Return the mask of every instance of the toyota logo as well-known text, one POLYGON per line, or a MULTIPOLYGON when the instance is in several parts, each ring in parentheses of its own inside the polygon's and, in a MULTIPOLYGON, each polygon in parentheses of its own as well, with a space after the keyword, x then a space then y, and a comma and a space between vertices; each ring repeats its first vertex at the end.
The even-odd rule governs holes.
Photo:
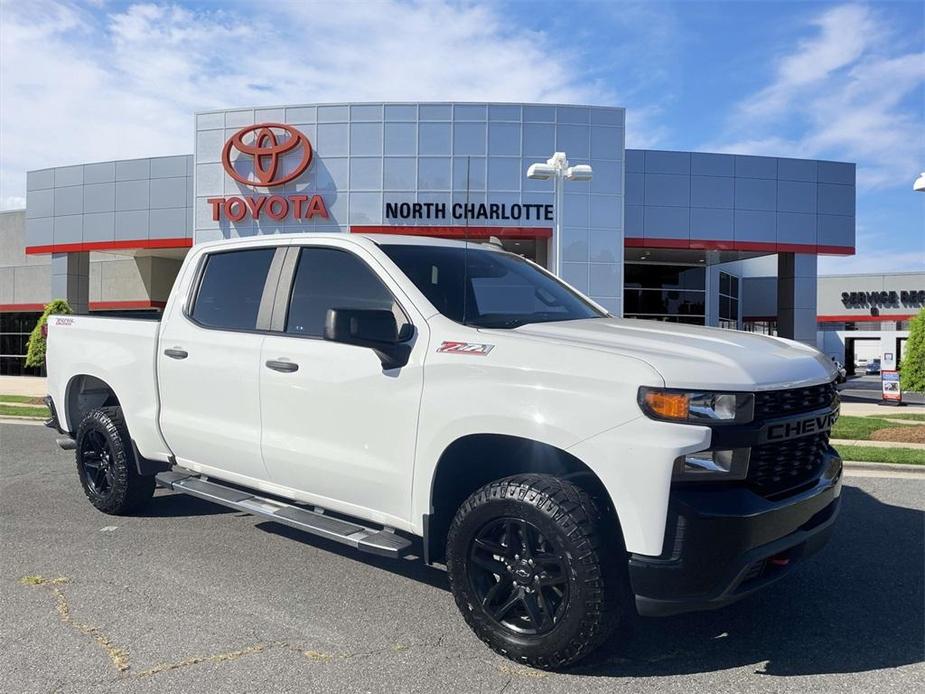
POLYGON ((252 187, 281 185, 293 180, 303 173, 311 163, 313 152, 309 139, 301 132, 290 125, 279 123, 261 123, 242 128, 228 139, 222 151, 222 163, 229 176, 238 182, 252 187), (232 149, 253 158, 253 171, 255 179, 250 179, 243 176, 236 170, 231 160, 232 149), (284 155, 291 154, 301 157, 295 167, 287 174, 277 178, 284 155))

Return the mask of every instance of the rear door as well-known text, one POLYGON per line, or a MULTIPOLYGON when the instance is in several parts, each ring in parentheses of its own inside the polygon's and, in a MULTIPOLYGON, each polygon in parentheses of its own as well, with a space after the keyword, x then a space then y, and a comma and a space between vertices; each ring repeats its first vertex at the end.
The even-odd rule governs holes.
POLYGON ((376 261, 361 247, 330 245, 292 246, 281 277, 273 322, 274 331, 266 337, 262 348, 260 398, 263 422, 262 452, 273 481, 301 492, 302 499, 389 525, 409 520, 414 451, 419 406, 423 385, 423 362, 426 345, 426 325, 391 279, 374 271, 376 261), (413 345, 409 361, 405 367, 386 370, 372 349, 323 340, 326 313, 330 309, 391 309, 413 345), (292 365, 281 371, 280 362, 292 365))
POLYGON ((200 260, 188 301, 175 307, 165 321, 158 347, 158 377, 161 401, 160 424, 164 437, 180 464, 245 482, 251 479, 265 480, 268 476, 260 455, 260 415, 259 398, 260 356, 285 247, 257 247, 208 253, 200 260))

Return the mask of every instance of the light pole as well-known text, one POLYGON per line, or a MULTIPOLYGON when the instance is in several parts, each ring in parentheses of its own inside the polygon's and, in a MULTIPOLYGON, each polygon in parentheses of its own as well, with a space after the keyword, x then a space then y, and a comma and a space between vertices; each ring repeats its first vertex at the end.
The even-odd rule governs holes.
POLYGON ((914 182, 913 186, 913 190, 917 192, 925 192, 925 172, 922 172, 914 182))
POLYGON ((551 158, 544 163, 532 163, 527 170, 527 177, 531 179, 542 180, 554 179, 554 234, 555 272, 556 276, 561 277, 561 246, 562 212, 564 204, 564 181, 589 181, 592 177, 592 169, 590 165, 581 164, 570 167, 565 152, 555 152, 551 158))

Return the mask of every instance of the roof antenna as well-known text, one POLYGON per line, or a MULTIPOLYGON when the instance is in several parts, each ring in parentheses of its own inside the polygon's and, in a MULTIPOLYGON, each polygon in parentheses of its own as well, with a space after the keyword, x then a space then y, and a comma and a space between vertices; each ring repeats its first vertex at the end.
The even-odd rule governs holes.
POLYGON ((468 238, 469 216, 470 176, 471 157, 467 156, 466 160, 467 164, 466 169, 466 202, 464 210, 464 269, 462 290, 463 292, 463 306, 462 321, 463 325, 468 325, 467 321, 468 271, 469 237, 468 238))

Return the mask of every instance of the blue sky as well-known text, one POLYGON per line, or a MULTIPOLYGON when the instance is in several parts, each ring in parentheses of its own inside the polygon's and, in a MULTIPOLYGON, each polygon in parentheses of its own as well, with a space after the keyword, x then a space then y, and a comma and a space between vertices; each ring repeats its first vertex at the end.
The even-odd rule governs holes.
POLYGON ((362 3, 256 2, 61 2, 57 0, 0 0, 0 207, 22 207, 26 169, 85 161, 192 152, 192 112, 229 106, 368 99, 538 100, 627 106, 627 146, 827 158, 858 163, 858 256, 821 260, 823 273, 925 269, 925 195, 911 192, 911 182, 925 167, 925 4, 918 2, 874 3, 749 2, 548 2, 484 3, 372 1, 362 3))

